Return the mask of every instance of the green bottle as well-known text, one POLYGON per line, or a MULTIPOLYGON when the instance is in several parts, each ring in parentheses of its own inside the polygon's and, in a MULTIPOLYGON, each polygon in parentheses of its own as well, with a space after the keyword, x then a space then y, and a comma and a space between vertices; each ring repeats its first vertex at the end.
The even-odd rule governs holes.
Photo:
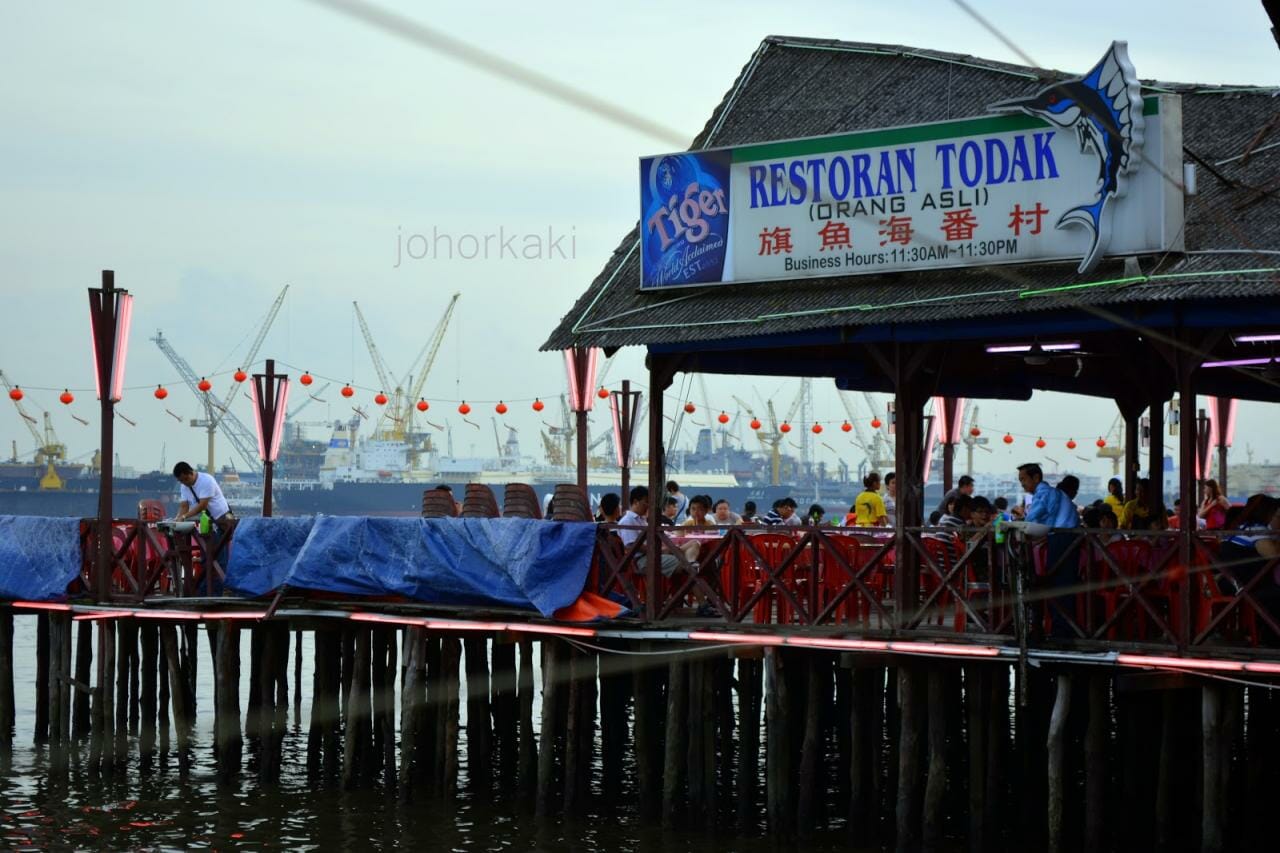
POLYGON ((1006 539, 1006 532, 1003 526, 1004 523, 1002 515, 997 515, 994 522, 994 536, 996 544, 1004 544, 1006 539))
POLYGON ((199 534, 207 536, 211 531, 211 520, 207 512, 202 510, 199 518, 198 527, 199 534))

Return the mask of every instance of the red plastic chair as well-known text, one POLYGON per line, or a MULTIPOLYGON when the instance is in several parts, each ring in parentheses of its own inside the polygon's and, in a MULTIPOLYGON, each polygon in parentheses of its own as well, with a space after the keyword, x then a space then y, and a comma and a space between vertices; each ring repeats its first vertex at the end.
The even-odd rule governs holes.
MULTIPOLYGON (((765 586, 769 571, 777 571, 796 546, 796 540, 787 534, 766 533, 748 536, 750 544, 740 543, 738 556, 739 570, 735 594, 730 560, 725 560, 722 569, 722 586, 727 600, 731 598, 735 615, 754 594, 765 586)), ((771 623, 774 600, 778 600, 778 622, 788 621, 791 614, 789 604, 774 586, 767 590, 755 604, 753 610, 753 620, 758 623, 771 623)), ((778 575, 777 582, 787 583, 786 575, 778 575)))
MULTIPOLYGON (((824 548, 820 553, 819 567, 820 583, 820 608, 824 609, 851 581, 853 576, 824 548)), ((860 618, 864 623, 869 620, 870 603, 861 589, 855 589, 843 599, 832 614, 832 620, 836 622, 852 622, 860 618)), ((826 541, 848 564, 850 570, 856 575, 865 566, 866 558, 861 555, 861 546, 858 540, 851 536, 836 534, 826 535, 826 541)), ((868 586, 875 590, 874 584, 879 581, 874 578, 867 578, 868 586)))
MULTIPOLYGON (((1131 593, 1128 585, 1121 582, 1125 579, 1131 580, 1146 574, 1152 564, 1153 549, 1150 540, 1123 540, 1110 543, 1105 550, 1120 573, 1117 577, 1107 560, 1103 560, 1100 565, 1100 577, 1105 585, 1097 592, 1104 604, 1104 622, 1109 621, 1118 608, 1121 600, 1130 597, 1131 593)), ((1129 618, 1135 630, 1135 637, 1145 637, 1146 625, 1146 612, 1140 603, 1129 605, 1129 618)), ((1168 598, 1168 593, 1159 589, 1158 585, 1149 582, 1139 585, 1139 591, 1149 600, 1161 597, 1168 598)), ((1108 638, 1115 639, 1116 624, 1109 628, 1108 638)))

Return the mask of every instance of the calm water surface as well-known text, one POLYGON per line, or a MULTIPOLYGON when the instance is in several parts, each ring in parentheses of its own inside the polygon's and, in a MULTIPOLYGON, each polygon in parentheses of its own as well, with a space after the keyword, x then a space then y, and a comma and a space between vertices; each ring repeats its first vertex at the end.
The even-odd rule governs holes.
MULTIPOLYGON (((56 778, 49 773, 47 749, 33 746, 36 618, 15 617, 15 683, 17 722, 13 757, 0 771, 0 849, 31 849, 104 847, 136 850, 268 848, 299 850, 374 849, 394 848, 442 850, 560 850, 675 851, 776 850, 778 845, 765 839, 687 831, 663 832, 625 808, 534 829, 532 815, 512 800, 466 792, 465 748, 458 800, 452 805, 423 796, 405 806, 380 789, 352 792, 335 791, 309 781, 305 769, 307 726, 292 719, 292 665, 289 731, 285 738, 282 780, 278 788, 259 787, 245 751, 245 768, 236 786, 220 788, 215 782, 213 753, 213 688, 206 639, 201 628, 196 718, 190 771, 182 777, 174 751, 157 757, 151 769, 142 769, 132 740, 127 768, 99 776, 86 770, 87 744, 72 757, 70 769, 56 778)), ((838 826, 806 845, 806 850, 850 849, 838 826)), ((309 635, 304 635, 303 700, 301 720, 308 721, 311 668, 309 635)), ((248 632, 242 634, 241 710, 248 695, 248 632)), ((624 788, 624 803, 634 798, 630 786, 624 788)), ((599 766, 593 784, 599 786, 599 766)))

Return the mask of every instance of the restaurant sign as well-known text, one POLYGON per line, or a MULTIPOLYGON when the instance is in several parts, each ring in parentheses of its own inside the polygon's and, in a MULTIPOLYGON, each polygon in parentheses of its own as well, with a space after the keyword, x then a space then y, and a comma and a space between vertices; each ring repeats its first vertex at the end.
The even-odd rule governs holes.
POLYGON ((1050 85, 1029 97, 988 105, 993 116, 647 157, 640 160, 642 289, 656 289, 691 285, 910 271, 1072 259, 1082 274, 1093 270, 1102 257, 1182 250, 1181 101, 1174 95, 1142 97, 1123 42, 1115 42, 1090 73, 1050 85))

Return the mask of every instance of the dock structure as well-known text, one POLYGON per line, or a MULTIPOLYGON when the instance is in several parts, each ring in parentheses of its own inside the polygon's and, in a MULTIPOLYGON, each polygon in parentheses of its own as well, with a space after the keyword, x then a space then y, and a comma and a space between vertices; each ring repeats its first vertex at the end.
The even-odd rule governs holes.
MULTIPOLYGON (((237 597, 236 557, 251 543, 249 523, 230 537, 161 533, 150 521, 102 516, 81 528, 82 575, 68 591, 0 607, 0 751, 14 743, 13 618, 38 619, 35 740, 49 748, 49 773, 65 773, 73 751, 101 774, 169 752, 186 768, 198 719, 212 713, 219 782, 277 784, 299 691, 310 690, 305 766, 317 786, 383 789, 405 801, 499 796, 536 822, 630 813, 662 827, 801 840, 838 830, 853 844, 938 851, 963 836, 969 849, 1254 849, 1271 835, 1266 799, 1278 772, 1280 620, 1272 604, 1278 558, 1241 562, 1224 557, 1226 532, 1197 531, 1194 496, 1215 442, 1226 447, 1228 399, 1280 402, 1269 358, 1240 358, 1249 341, 1280 336, 1274 205, 1265 186, 1280 150, 1257 145, 1277 106, 1271 90, 1159 84, 1143 94, 1176 98, 1184 151, 1203 168, 1194 197, 1183 177, 1185 230, 1165 252, 1105 258, 1086 275, 1071 260, 709 287, 674 296, 642 289, 638 233, 631 233, 544 346, 551 351, 647 347, 650 495, 664 492, 664 395, 679 372, 832 377, 841 388, 892 393, 898 516, 895 528, 662 528, 654 499, 644 528, 592 527, 578 556, 582 592, 625 607, 626 613, 588 622, 541 609, 328 586, 314 575, 237 597), (954 413, 961 398, 1029 399, 1039 389, 1114 399, 1126 423, 1124 480, 1135 485, 1144 412, 1151 441, 1149 509, 1163 511, 1165 410, 1176 415, 1181 507, 1175 530, 1054 530, 1052 547, 1022 532, 929 527, 923 499, 931 397, 954 413), (215 701, 197 708, 194 684, 205 647, 213 648, 215 701), (314 651, 310 682, 296 663, 303 642, 314 651), (992 344, 1025 345, 1012 358, 992 344), (1214 398, 1202 418, 1197 394, 1214 398), (246 663, 249 695, 238 695, 246 663)), ((863 44, 771 38, 764 41, 690 150, 722 146, 939 121, 1030 95, 1067 76, 947 54, 863 44)), ((426 518, 414 535, 430 537, 475 524, 544 525, 549 535, 587 529, 586 496, 565 483, 554 520, 426 518)), ((424 515, 452 516, 455 504, 426 495, 424 515)), ((283 529, 260 521, 259 541, 283 529)))

